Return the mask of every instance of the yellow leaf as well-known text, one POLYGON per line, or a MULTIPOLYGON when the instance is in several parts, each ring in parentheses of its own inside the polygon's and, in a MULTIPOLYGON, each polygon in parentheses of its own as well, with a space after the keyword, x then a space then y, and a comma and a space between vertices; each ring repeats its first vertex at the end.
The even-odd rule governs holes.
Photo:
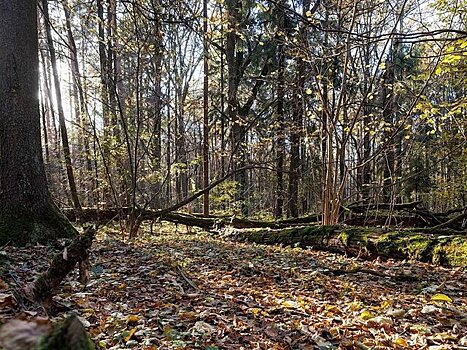
POLYGON ((368 320, 374 317, 374 316, 371 312, 367 311, 363 311, 362 313, 361 311, 360 318, 363 320, 368 320))
POLYGON ((305 92, 307 95, 311 95, 312 94, 312 90, 308 88, 305 92))
POLYGON ((334 337, 340 336, 339 335, 340 331, 339 328, 335 327, 333 327, 329 329, 329 333, 334 337))
POLYGON ((305 15, 308 17, 311 17, 312 15, 311 11, 307 10, 309 11, 306 11, 305 15))
POLYGON ((256 315, 261 312, 261 309, 259 308, 252 308, 250 309, 251 313, 254 313, 252 314, 256 315))
POLYGON ((431 297, 432 302, 433 301, 439 301, 452 302, 452 300, 449 296, 442 294, 436 294, 431 297))
POLYGON ((396 344, 403 347, 408 347, 408 343, 407 342, 404 338, 399 337, 393 342, 396 344))
POLYGON ((137 323, 139 321, 139 317, 135 315, 131 315, 127 317, 127 323, 137 323))
POLYGON ((128 335, 124 338, 125 342, 128 342, 137 330, 137 328, 134 328, 130 330, 128 335))
POLYGON ((381 302, 380 306, 374 308, 377 309, 385 309, 392 305, 392 302, 387 300, 385 300, 381 302))
POLYGON ((282 302, 282 306, 286 307, 287 308, 297 308, 299 306, 295 301, 289 300, 284 300, 286 301, 282 302))

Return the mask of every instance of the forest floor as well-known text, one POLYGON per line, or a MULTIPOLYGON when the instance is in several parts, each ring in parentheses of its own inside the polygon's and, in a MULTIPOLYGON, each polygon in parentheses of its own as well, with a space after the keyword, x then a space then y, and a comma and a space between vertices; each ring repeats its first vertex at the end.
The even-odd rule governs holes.
MULTIPOLYGON (((108 229, 98 235, 91 252, 92 278, 86 289, 82 289, 74 276, 69 276, 53 299, 64 308, 46 316, 53 321, 67 312, 75 311, 100 349, 400 349, 467 349, 467 268, 448 269, 423 263, 403 261, 366 261, 326 252, 221 241, 218 237, 204 233, 177 233, 172 229, 151 236, 147 234, 131 243, 123 243, 116 232, 108 229), (390 277, 398 275, 416 276, 413 280, 401 282, 390 277), (329 273, 336 270, 354 271, 337 275, 329 273)), ((35 246, 21 249, 7 246, 0 249, 0 324, 13 317, 28 319, 44 315, 43 310, 23 311, 11 296, 17 286, 32 282, 38 271, 42 271, 55 251, 51 247, 35 246)))

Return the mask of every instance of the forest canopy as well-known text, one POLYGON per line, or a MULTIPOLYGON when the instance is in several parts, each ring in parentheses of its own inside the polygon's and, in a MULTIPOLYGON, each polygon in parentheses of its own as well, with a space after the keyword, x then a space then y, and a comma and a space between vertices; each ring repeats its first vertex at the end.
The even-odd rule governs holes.
POLYGON ((40 90, 42 133, 47 173, 54 197, 64 207, 123 207, 162 209, 181 201, 231 172, 232 176, 185 209, 196 213, 205 210, 210 213, 268 218, 297 217, 317 212, 323 223, 335 223, 342 218, 342 207, 355 203, 371 204, 422 201, 424 207, 436 212, 467 206, 466 109, 465 83, 467 48, 465 2, 396 0, 392 1, 209 1, 204 5, 198 1, 102 1, 90 2, 63 0, 40 3, 40 90))

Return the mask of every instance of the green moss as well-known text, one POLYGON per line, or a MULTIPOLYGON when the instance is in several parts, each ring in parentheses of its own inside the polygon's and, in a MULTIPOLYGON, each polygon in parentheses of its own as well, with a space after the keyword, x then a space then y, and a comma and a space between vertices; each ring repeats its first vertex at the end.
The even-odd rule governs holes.
POLYGON ((9 244, 21 246, 30 243, 48 243, 54 241, 58 238, 71 238, 75 236, 77 232, 64 216, 63 216, 55 206, 50 205, 50 207, 39 212, 34 212, 31 210, 23 207, 9 208, 1 208, 0 213, 0 245, 9 244))
POLYGON ((289 228, 281 230, 274 230, 274 231, 262 229, 256 230, 248 230, 242 233, 243 238, 250 242, 269 244, 275 244, 294 245, 298 244, 309 245, 322 245, 326 243, 331 235, 336 231, 337 226, 309 226, 305 227, 289 228))
POLYGON ((46 336, 44 338, 35 350, 94 350, 95 346, 89 338, 84 327, 75 315, 71 315, 62 322, 57 324, 50 333, 46 336))
POLYGON ((434 246, 432 254, 432 261, 435 263, 448 266, 454 266, 467 267, 467 238, 459 236, 453 237, 439 239, 436 245, 434 246))
POLYGON ((406 249, 409 256, 411 258, 422 261, 431 261, 431 248, 433 243, 432 239, 426 236, 420 235, 415 235, 406 238, 405 243, 406 241, 406 249))
POLYGON ((355 242, 365 246, 368 244, 368 236, 371 232, 370 230, 366 228, 357 227, 355 228, 347 228, 343 230, 342 231, 339 235, 339 238, 344 245, 346 246, 353 242, 355 242))
POLYGON ((396 257, 401 257, 413 259, 421 261, 431 261, 431 252, 433 241, 430 237, 420 234, 415 234, 409 231, 396 231, 394 232, 390 232, 385 234, 377 240, 376 247, 379 253, 389 257, 393 256, 396 257))
POLYGON ((467 238, 463 237, 450 237, 438 238, 429 236, 425 234, 415 234, 409 231, 402 232, 390 232, 381 237, 377 242, 377 247, 379 254, 389 257, 400 257, 414 259, 420 261, 430 262, 446 266, 467 266, 467 238))

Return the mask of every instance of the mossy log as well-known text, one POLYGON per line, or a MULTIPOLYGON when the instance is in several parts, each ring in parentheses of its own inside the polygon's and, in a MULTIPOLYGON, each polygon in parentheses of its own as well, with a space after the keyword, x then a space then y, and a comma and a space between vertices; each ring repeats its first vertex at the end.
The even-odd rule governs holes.
POLYGON ((343 227, 337 226, 311 226, 293 227, 285 229, 228 229, 223 231, 222 236, 227 239, 265 244, 279 244, 291 246, 308 247, 315 249, 342 253, 352 256, 358 256, 371 259, 380 256, 384 258, 405 259, 410 259, 447 266, 467 266, 467 236, 460 235, 445 236, 407 230, 393 231, 385 231, 375 228, 343 227))
POLYGON ((94 228, 88 228, 84 234, 75 238, 71 244, 64 249, 64 251, 55 255, 48 268, 45 272, 38 276, 31 288, 31 298, 36 301, 43 301, 51 297, 53 293, 58 287, 65 277, 75 268, 76 264, 88 259, 88 251, 90 248, 96 232, 94 228))
POLYGON ((60 323, 56 324, 52 331, 45 336, 38 346, 33 350, 93 350, 96 348, 90 339, 83 325, 75 315, 71 315, 60 323))
POLYGON ((17 320, 11 320, 0 328, 0 348, 7 350, 93 350, 95 347, 82 324, 73 313, 62 321, 57 323, 52 327, 48 324, 41 322, 17 320))

